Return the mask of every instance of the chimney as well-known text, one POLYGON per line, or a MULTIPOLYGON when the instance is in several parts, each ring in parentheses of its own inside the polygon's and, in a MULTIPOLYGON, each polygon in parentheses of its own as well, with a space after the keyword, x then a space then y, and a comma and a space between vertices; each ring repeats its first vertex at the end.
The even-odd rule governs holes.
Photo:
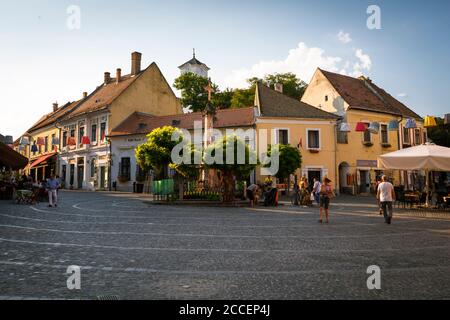
POLYGON ((274 86, 275 91, 280 92, 278 93, 283 93, 283 84, 281 83, 275 83, 274 86))
POLYGON ((108 84, 109 83, 111 79, 110 74, 109 72, 105 72, 104 75, 104 84, 108 84))
POLYGON ((57 103, 53 103, 53 112, 56 112, 58 109, 58 103, 56 102, 57 103))
POLYGON ((120 82, 121 78, 121 69, 119 68, 117 68, 116 73, 116 84, 118 84, 120 82))
POLYGON ((131 75, 136 75, 140 73, 141 69, 141 60, 142 54, 138 52, 133 52, 131 55, 131 75))
POLYGON ((83 92, 83 99, 87 98, 88 94, 87 92, 83 92))

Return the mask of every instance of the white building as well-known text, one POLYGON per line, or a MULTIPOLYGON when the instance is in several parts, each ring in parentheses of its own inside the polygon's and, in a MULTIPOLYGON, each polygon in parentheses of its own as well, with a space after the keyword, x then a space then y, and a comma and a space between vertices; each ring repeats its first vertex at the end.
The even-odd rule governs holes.
POLYGON ((109 72, 105 72, 103 84, 99 86, 89 95, 85 94, 82 101, 77 105, 75 109, 58 122, 57 126, 61 129, 61 151, 59 155, 59 171, 66 188, 94 190, 100 190, 111 189, 111 146, 107 139, 111 129, 135 112, 143 112, 158 115, 176 114, 183 112, 177 98, 156 64, 152 63, 145 69, 141 71, 141 54, 135 51, 131 56, 131 74, 122 76, 121 69, 117 69, 115 78, 111 78, 109 72))
POLYGON ((195 56, 195 50, 193 53, 193 58, 185 63, 178 67, 180 70, 181 74, 184 74, 190 72, 202 77, 207 78, 208 78, 208 72, 210 69, 207 65, 199 61, 195 56))
MULTIPOLYGON (((137 181, 137 177, 143 173, 137 164, 135 156, 135 150, 138 145, 143 143, 147 140, 146 136, 154 129, 165 126, 172 126, 188 130, 194 139, 193 131, 195 125, 199 125, 202 130, 200 135, 200 141, 197 141, 197 148, 202 147, 202 139, 204 132, 204 118, 201 112, 156 117, 149 114, 136 112, 131 115, 117 127, 112 129, 111 133, 108 138, 110 141, 112 154, 111 180, 116 186, 118 191, 133 191, 133 183, 137 181), (128 177, 127 181, 123 181, 122 177, 126 174, 128 177)), ((255 111, 253 107, 248 108, 217 110, 214 123, 214 129, 218 129, 224 136, 227 129, 231 130, 242 129, 235 133, 248 144, 251 149, 256 150, 256 130, 247 130, 255 128, 255 111), (249 132, 248 136, 244 134, 249 132)), ((251 182, 255 182, 255 174, 248 178, 251 182)))

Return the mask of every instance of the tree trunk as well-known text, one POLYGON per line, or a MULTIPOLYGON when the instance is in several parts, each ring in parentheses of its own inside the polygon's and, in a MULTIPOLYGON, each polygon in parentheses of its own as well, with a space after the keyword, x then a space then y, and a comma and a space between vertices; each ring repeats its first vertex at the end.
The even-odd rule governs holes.
POLYGON ((234 200, 235 187, 233 174, 231 172, 227 171, 222 171, 222 176, 223 196, 223 202, 228 203, 233 202, 234 200))

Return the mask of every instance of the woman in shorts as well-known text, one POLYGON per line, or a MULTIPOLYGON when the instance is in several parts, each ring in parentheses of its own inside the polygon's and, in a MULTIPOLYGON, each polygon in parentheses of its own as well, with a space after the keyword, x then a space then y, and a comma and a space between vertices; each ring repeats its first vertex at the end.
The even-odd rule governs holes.
POLYGON ((323 210, 325 210, 326 223, 328 224, 329 223, 328 212, 329 208, 330 200, 334 195, 333 189, 331 185, 331 180, 325 177, 322 184, 320 188, 320 202, 319 200, 320 208, 320 218, 319 223, 322 223, 323 219, 322 220, 323 214, 323 210))

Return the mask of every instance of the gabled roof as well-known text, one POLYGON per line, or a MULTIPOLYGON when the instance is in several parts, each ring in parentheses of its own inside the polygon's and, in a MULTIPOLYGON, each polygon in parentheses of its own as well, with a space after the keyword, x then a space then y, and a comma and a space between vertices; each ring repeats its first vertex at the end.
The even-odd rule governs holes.
POLYGON ((69 114, 67 118, 72 118, 79 115, 105 109, 131 85, 142 74, 145 70, 134 76, 128 75, 122 76, 120 82, 116 84, 116 79, 112 77, 108 84, 103 84, 97 87, 95 91, 93 92, 85 99, 80 104, 73 112, 69 114))
MULTIPOLYGON (((147 134, 154 129, 165 126, 172 126, 189 130, 194 128, 194 121, 198 121, 202 122, 203 116, 201 112, 180 114, 176 115, 160 116, 154 116, 144 113, 136 112, 131 115, 115 128, 111 131, 110 136, 120 136, 138 134, 147 134)), ((254 111, 253 106, 249 108, 217 110, 214 125, 215 128, 247 127, 253 126, 255 122, 254 115, 254 111)))
POLYGON ((68 114, 75 109, 75 107, 83 100, 77 100, 79 101, 69 102, 64 105, 56 110, 46 115, 45 115, 34 124, 31 128, 27 130, 27 133, 30 133, 46 126, 54 124, 56 122, 64 116, 68 114))
POLYGON ((393 97, 383 89, 379 87, 369 79, 364 77, 355 78, 319 69, 322 73, 341 96, 349 105, 349 109, 358 109, 376 112, 379 112, 421 119, 421 117, 402 103, 393 97))
POLYGON ((266 86, 259 82, 258 82, 256 92, 258 95, 259 106, 262 117, 282 117, 303 118, 334 119, 340 118, 339 117, 331 113, 326 112, 308 104, 285 95, 266 86))
POLYGON ((177 68, 181 68, 180 69, 189 64, 194 65, 199 65, 207 69, 208 70, 210 70, 210 68, 205 64, 201 62, 197 59, 196 60, 195 54, 192 59, 181 65, 177 68))

